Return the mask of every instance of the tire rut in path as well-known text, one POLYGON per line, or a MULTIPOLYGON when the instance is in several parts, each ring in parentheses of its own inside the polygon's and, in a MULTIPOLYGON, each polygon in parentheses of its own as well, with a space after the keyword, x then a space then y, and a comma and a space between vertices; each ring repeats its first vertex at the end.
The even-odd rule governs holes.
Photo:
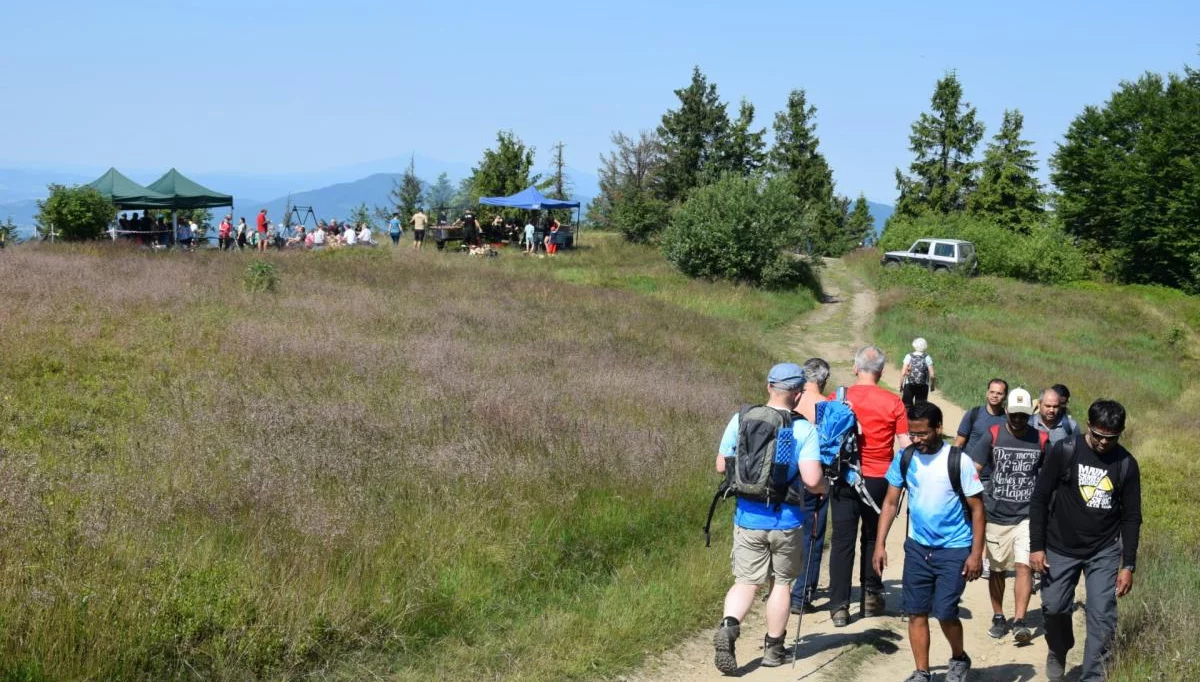
MULTIPOLYGON (((823 559, 817 602, 819 612, 804 615, 796 667, 764 668, 759 665, 765 628, 762 602, 756 603, 747 617, 736 645, 741 676, 748 680, 779 681, 900 682, 912 672, 913 664, 904 623, 900 620, 900 582, 906 524, 898 518, 887 541, 889 564, 883 576, 887 590, 887 616, 859 619, 856 588, 850 626, 834 629, 826 605, 828 583, 828 552, 823 559)), ((854 351, 868 342, 876 304, 876 294, 838 259, 825 259, 822 277, 827 299, 793 326, 786 345, 790 359, 798 363, 815 356, 825 358, 833 369, 829 387, 851 383, 854 351)), ((1032 599, 1028 623, 1037 630, 1033 643, 1017 648, 1010 636, 996 641, 987 636, 991 609, 985 580, 969 583, 961 602, 967 650, 974 662, 970 679, 976 682, 1023 682, 1044 676, 1045 643, 1042 635, 1038 596, 1032 599)), ((707 627, 623 679, 633 682, 714 682, 728 679, 713 667, 712 629, 707 627)), ((944 674, 950 651, 935 622, 931 622, 931 665, 937 680, 944 674)), ((929 399, 943 409, 946 430, 953 433, 965 412, 935 391, 929 399)), ((890 362, 882 380, 891 389, 899 385, 898 357, 890 362)), ((728 562, 727 550, 713 548, 713 561, 728 562)), ((795 637, 796 615, 788 622, 788 648, 795 637)), ((1006 612, 1012 613, 1012 581, 1006 591, 1006 612)), ((713 604, 713 626, 720 619, 720 602, 713 604)), ((1068 661, 1069 668, 1079 663, 1078 649, 1068 661)), ((1077 641, 1082 642, 1079 620, 1077 616, 1077 641)), ((854 581, 857 585, 857 556, 854 581)), ((925 330, 914 330, 915 337, 925 330)))

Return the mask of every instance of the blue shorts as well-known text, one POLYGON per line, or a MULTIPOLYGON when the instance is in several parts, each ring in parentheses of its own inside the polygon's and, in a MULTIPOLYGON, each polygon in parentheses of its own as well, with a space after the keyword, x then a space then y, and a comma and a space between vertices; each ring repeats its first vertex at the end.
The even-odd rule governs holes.
POLYGON ((903 572, 903 608, 905 613, 911 615, 930 615, 939 620, 954 620, 959 618, 959 603, 967 582, 962 574, 965 562, 970 555, 970 548, 936 548, 925 546, 910 538, 905 541, 905 560, 903 572))

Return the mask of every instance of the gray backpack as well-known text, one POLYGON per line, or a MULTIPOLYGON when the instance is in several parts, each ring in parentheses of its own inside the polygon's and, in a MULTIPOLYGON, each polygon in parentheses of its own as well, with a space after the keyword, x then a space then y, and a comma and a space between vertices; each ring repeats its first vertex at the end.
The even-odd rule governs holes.
POLYGON ((927 362, 927 355, 922 352, 913 352, 910 357, 910 361, 909 372, 907 382, 914 385, 926 385, 929 381, 929 374, 927 362))

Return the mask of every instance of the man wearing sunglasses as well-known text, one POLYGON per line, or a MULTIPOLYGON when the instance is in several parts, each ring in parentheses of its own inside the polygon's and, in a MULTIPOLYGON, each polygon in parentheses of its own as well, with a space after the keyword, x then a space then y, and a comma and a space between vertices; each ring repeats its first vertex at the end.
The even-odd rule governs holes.
POLYGON ((1087 632, 1081 682, 1103 682, 1116 629, 1117 599, 1131 592, 1141 523, 1140 472, 1136 459, 1119 442, 1126 420, 1125 408, 1116 401, 1101 399, 1089 406, 1087 431, 1053 445, 1040 472, 1030 505, 1030 566, 1043 574, 1042 601, 1048 649, 1046 676, 1051 680, 1062 680, 1067 653, 1074 645, 1071 608, 1081 572, 1085 575, 1087 632))

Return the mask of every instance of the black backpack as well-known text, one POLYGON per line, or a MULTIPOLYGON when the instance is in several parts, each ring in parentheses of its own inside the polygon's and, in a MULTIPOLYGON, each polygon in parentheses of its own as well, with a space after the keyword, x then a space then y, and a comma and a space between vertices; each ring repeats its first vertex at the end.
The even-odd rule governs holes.
MULTIPOLYGON (((951 445, 947 466, 952 488, 960 501, 965 517, 970 518, 970 510, 966 496, 961 484, 961 459, 962 451, 958 448, 951 445)), ((901 488, 902 492, 907 492, 907 472, 916 451, 916 445, 911 445, 902 452, 900 463, 900 471, 902 482, 901 488)))
POLYGON ((929 376, 926 353, 922 352, 915 352, 910 355, 909 373, 907 379, 907 383, 914 385, 926 385, 929 381, 929 376))
POLYGON ((736 449, 733 457, 725 457, 725 475, 712 500, 704 528, 706 547, 710 545, 710 531, 712 518, 719 502, 730 496, 772 504, 778 509, 783 504, 801 505, 804 501, 804 488, 800 481, 799 466, 795 475, 789 477, 788 470, 797 458, 795 438, 792 430, 794 415, 763 405, 743 407, 739 412, 739 423, 736 449))

